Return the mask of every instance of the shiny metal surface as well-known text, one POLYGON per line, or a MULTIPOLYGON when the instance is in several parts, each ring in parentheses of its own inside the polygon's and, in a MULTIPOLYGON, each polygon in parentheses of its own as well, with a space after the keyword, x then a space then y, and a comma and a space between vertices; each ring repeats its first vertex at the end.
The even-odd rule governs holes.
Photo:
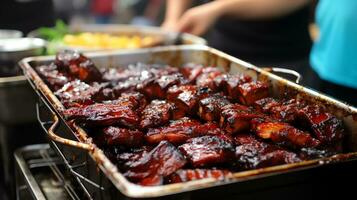
POLYGON ((16 199, 53 200, 61 199, 76 200, 84 199, 81 194, 68 178, 64 170, 64 164, 59 157, 55 154, 48 144, 37 144, 20 148, 14 154, 16 166, 16 199))
MULTIPOLYGON (((15 74, 17 75, 0 77, 0 123, 11 124, 16 124, 36 121, 35 120, 35 96, 24 76, 15 74)), ((44 40, 36 38, 12 38, 10 39, 0 39, 0 67, 6 67, 10 69, 17 68, 17 62, 25 57, 32 56, 42 55, 46 43, 44 40)), ((16 69, 12 70, 16 74, 16 69)))
POLYGON ((18 61, 23 58, 30 56, 32 56, 41 55, 47 42, 42 39, 38 38, 11 38, 9 39, 0 39, 0 61, 18 61))
POLYGON ((16 38, 20 38, 24 35, 23 34, 21 31, 15 30, 3 29, 0 29, 0 39, 16 38))
MULTIPOLYGON (((100 67, 118 67, 138 62, 149 63, 164 63, 173 66, 180 66, 185 63, 190 62, 200 63, 207 66, 217 66, 222 70, 231 73, 243 73, 251 76, 255 79, 267 81, 269 82, 274 96, 279 97, 286 94, 290 97, 302 98, 307 101, 324 107, 330 112, 334 114, 344 121, 347 131, 347 136, 348 140, 346 144, 350 153, 342 154, 327 158, 305 161, 299 163, 269 167, 256 170, 249 170, 235 173, 233 176, 222 181, 218 181, 213 179, 204 179, 185 183, 171 184, 162 186, 150 187, 143 187, 129 182, 117 169, 104 154, 103 151, 96 147, 88 137, 85 131, 79 127, 73 126, 74 131, 73 135, 82 143, 92 146, 93 150, 88 152, 91 157, 102 171, 112 182, 121 193, 132 198, 142 198, 157 197, 198 190, 209 189, 207 188, 229 185, 233 185, 255 179, 315 168, 337 162, 343 162, 357 159, 357 109, 317 92, 299 85, 256 67, 255 66, 233 57, 214 49, 204 46, 190 45, 192 46, 176 46, 162 47, 132 51, 115 51, 86 54, 100 67)), ((34 88, 44 99, 48 106, 59 118, 62 122, 66 123, 60 113, 65 108, 40 78, 34 69, 35 66, 53 61, 54 57, 43 57, 27 58, 21 61, 20 64, 27 78, 34 88)))
POLYGON ((36 97, 34 92, 24 76, 15 76, 13 77, 8 77, 0 78, 0 123, 9 124, 18 124, 30 122, 35 122, 35 109, 36 97))

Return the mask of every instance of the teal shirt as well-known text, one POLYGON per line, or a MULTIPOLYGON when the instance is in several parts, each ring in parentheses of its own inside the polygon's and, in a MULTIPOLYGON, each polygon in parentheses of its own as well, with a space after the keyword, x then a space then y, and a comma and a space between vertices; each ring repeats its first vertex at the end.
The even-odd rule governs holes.
POLYGON ((357 0, 319 0, 316 15, 316 22, 320 30, 320 36, 313 46, 310 59, 312 67, 319 75, 323 79, 338 84, 355 88, 357 88, 357 0))

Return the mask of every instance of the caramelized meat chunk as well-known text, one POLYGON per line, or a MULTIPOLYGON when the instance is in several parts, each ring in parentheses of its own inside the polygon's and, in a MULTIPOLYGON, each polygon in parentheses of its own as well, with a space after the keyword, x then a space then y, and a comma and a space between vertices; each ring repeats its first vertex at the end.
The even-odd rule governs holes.
POLYGON ((234 147, 230 140, 227 140, 226 138, 219 135, 214 135, 212 136, 204 136, 190 139, 184 144, 179 147, 179 150, 186 156, 190 163, 194 167, 201 167, 210 166, 216 164, 224 163, 230 161, 232 157, 234 151, 234 147))
POLYGON ((109 151, 105 152, 109 155, 110 154, 112 154, 112 156, 116 162, 118 166, 121 171, 126 171, 128 170, 140 160, 142 160, 149 155, 153 148, 154 147, 148 146, 142 146, 138 148, 132 148, 128 151, 119 150, 116 148, 114 148, 114 151, 109 151))
POLYGON ((326 112, 320 107, 316 105, 317 106, 307 106, 298 112, 301 119, 305 126, 311 129, 315 135, 322 143, 327 144, 331 144, 341 142, 344 136, 344 129, 341 121, 331 114, 326 112))
POLYGON ((199 86, 204 87, 208 87, 212 89, 212 90, 216 90, 217 89, 215 84, 214 81, 215 78, 223 74, 218 68, 212 67, 203 68, 203 69, 201 73, 197 78, 196 81, 196 85, 199 86))
POLYGON ((136 129, 133 130, 129 129, 112 126, 103 129, 102 138, 100 139, 103 139, 106 145, 110 146, 117 145, 122 145, 128 147, 136 147, 141 146, 143 142, 144 134, 140 131, 136 129))
POLYGON ((116 100, 112 102, 115 103, 127 102, 127 103, 130 107, 138 112, 140 112, 146 107, 147 103, 146 97, 142 94, 138 92, 131 92, 127 93, 122 93, 120 97, 116 100))
POLYGON ((167 126, 154 129, 149 129, 145 137, 146 141, 150 144, 156 144, 160 142, 161 141, 166 140, 174 144, 181 144, 195 135, 197 127, 201 125, 198 121, 197 121, 186 117, 178 120, 171 121, 169 125, 167 126))
POLYGON ((235 151, 236 161, 239 167, 243 169, 252 169, 265 167, 283 164, 293 163, 301 161, 301 160, 295 153, 284 150, 280 148, 258 140, 253 137, 254 136, 241 134, 235 137, 235 139, 237 146, 235 151))
POLYGON ((199 64, 189 63, 180 68, 180 71, 187 80, 191 83, 195 83, 198 76, 201 75, 202 72, 204 68, 203 66, 199 64))
POLYGON ((199 101, 199 110, 198 114, 201 119, 208 121, 212 121, 219 120, 222 107, 223 107, 230 104, 230 103, 226 97, 221 95, 222 94, 216 94, 212 95, 199 101))
POLYGON ((55 95, 59 97, 64 106, 68 108, 71 107, 78 107, 84 105, 89 105, 94 103, 95 102, 100 102, 104 100, 107 100, 111 98, 114 98, 113 94, 109 93, 107 93, 106 86, 105 84, 101 84, 95 83, 92 86, 80 81, 81 80, 77 80, 68 83, 64 85, 61 89, 55 92, 55 95))
POLYGON ((232 174, 231 172, 227 170, 209 169, 190 169, 184 170, 182 169, 172 174, 168 177, 166 179, 168 183, 177 183, 190 181, 202 179, 207 178, 213 178, 218 180, 222 180, 226 177, 232 174))
POLYGON ((203 124, 200 124, 202 125, 196 127, 195 132, 195 136, 215 135, 219 135, 224 134, 226 133, 221 129, 219 127, 215 122, 207 122, 203 124))
POLYGON ((43 65, 36 68, 37 71, 41 77, 45 80, 46 84, 48 84, 53 91, 56 91, 61 88, 67 83, 72 80, 72 78, 65 75, 57 70, 57 66, 52 63, 53 64, 47 65, 43 65))
POLYGON ((214 81, 217 89, 222 91, 228 96, 232 99, 234 100, 239 98, 239 95, 237 94, 240 94, 239 90, 239 86, 245 83, 251 82, 252 80, 253 79, 249 76, 239 75, 240 74, 234 75, 228 74, 224 74, 215 78, 214 81))
POLYGON ((69 108, 63 112, 64 116, 68 119, 75 119, 76 121, 85 123, 87 125, 93 126, 97 125, 98 126, 102 126, 121 125, 126 127, 133 128, 137 127, 139 123, 139 117, 134 109, 135 106, 129 101, 125 100, 122 101, 118 100, 114 103, 98 103, 86 106, 69 108))
POLYGON ((166 93, 169 87, 176 85, 180 85, 188 83, 187 82, 182 75, 178 73, 173 73, 175 74, 166 74, 158 76, 154 76, 154 78, 143 81, 137 86, 138 91, 139 91, 148 97, 152 99, 158 98, 159 99, 163 99, 166 97, 166 93))
POLYGON ((159 126, 164 125, 169 122, 170 119, 178 119, 184 116, 184 112, 179 110, 175 105, 175 104, 167 102, 164 100, 152 100, 151 103, 146 106, 142 113, 142 118, 140 123, 140 127, 143 129, 152 128, 159 126))
POLYGON ((239 85, 238 86, 238 97, 240 102, 245 105, 250 105, 254 104, 255 101, 268 97, 269 93, 269 88, 267 84, 259 81, 255 81, 257 82, 249 82, 239 85))
POLYGON ((305 148, 316 147, 320 145, 320 141, 312 137, 309 133, 301 131, 286 123, 282 122, 259 122, 259 120, 254 120, 252 124, 253 124, 253 131, 260 137, 264 139, 269 139, 274 142, 282 145, 294 148, 305 148))
POLYGON ((125 68, 112 68, 106 69, 102 72, 103 76, 103 79, 110 82, 117 83, 128 80, 130 78, 136 77, 140 77, 142 74, 142 72, 144 72, 150 69, 150 66, 142 63, 138 63, 136 64, 132 64, 128 66, 125 68))
POLYGON ((167 98, 170 102, 174 102, 177 107, 181 110, 182 110, 186 113, 192 115, 197 113, 198 109, 198 102, 202 99, 208 96, 211 92, 211 90, 207 87, 200 87, 193 85, 184 85, 180 86, 174 86, 170 88, 167 92, 167 98))
POLYGON ((185 142, 189 139, 193 137, 208 135, 216 135, 224 133, 215 123, 207 122, 209 123, 202 124, 196 120, 185 117, 178 120, 171 120, 168 126, 157 128, 150 128, 147 133, 145 137, 147 143, 152 144, 156 144, 161 141, 166 140, 174 144, 181 144, 185 142))
POLYGON ((130 77, 129 79, 118 82, 113 88, 113 90, 116 96, 120 96, 123 93, 132 92, 136 91, 137 86, 140 82, 140 79, 137 77, 130 77))
POLYGON ((265 98, 258 100, 254 102, 253 106, 257 111, 268 114, 270 113, 272 108, 277 106, 281 106, 281 102, 273 98, 269 97, 265 98))
POLYGON ((65 50, 58 53, 57 52, 55 63, 57 66, 59 71, 62 72, 66 73, 73 77, 85 82, 97 82, 102 80, 102 75, 100 72, 91 60, 79 53, 75 51, 71 50, 65 50))
POLYGON ((253 112, 254 111, 250 108, 239 104, 231 104, 224 106, 221 110, 220 125, 222 129, 231 134, 239 132, 244 130, 248 130, 250 127, 250 121, 254 118, 258 117, 259 115, 253 112))
POLYGON ((152 185, 153 182, 159 184, 162 182, 160 181, 152 181, 152 179, 156 180, 169 175, 182 168, 186 163, 184 156, 170 143, 166 141, 162 141, 152 150, 148 153, 131 163, 130 167, 128 169, 123 175, 135 182, 139 182, 144 185, 152 185))
POLYGON ((298 110, 302 109, 305 105, 305 103, 304 102, 293 99, 286 101, 281 102, 276 100, 272 98, 265 98, 260 100, 259 100, 254 103, 254 106, 256 109, 268 114, 273 118, 280 121, 291 123, 295 123, 298 118, 298 110))

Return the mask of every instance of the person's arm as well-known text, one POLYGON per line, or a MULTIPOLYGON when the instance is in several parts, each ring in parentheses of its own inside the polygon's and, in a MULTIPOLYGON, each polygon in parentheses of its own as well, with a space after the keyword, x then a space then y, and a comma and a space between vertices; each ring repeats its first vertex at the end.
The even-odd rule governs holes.
POLYGON ((308 4, 310 0, 296 0, 292 1, 284 0, 218 0, 199 6, 190 9, 186 12, 183 15, 180 19, 177 26, 177 30, 183 32, 188 32, 197 35, 201 35, 205 33, 212 24, 219 18, 223 16, 230 16, 235 18, 251 20, 264 19, 284 16, 308 4))
POLYGON ((290 13, 301 8, 309 3, 312 0, 295 0, 291 1, 283 0, 218 0, 213 2, 219 7, 222 15, 227 15, 237 17, 241 19, 261 19, 279 17, 290 13))
POLYGON ((163 24, 162 23, 161 27, 167 30, 176 31, 177 29, 177 25, 179 20, 185 11, 189 8, 192 3, 192 0, 167 0, 166 3, 166 9, 165 18, 163 24))

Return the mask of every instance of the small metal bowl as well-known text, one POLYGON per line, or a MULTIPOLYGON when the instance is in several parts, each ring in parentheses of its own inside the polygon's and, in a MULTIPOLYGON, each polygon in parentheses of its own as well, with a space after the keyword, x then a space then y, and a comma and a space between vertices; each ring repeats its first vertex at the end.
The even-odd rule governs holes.
POLYGON ((23 37, 23 33, 20 31, 16 30, 0 29, 0 39, 18 38, 19 38, 23 37))
POLYGON ((12 61, 16 62, 20 60, 25 57, 40 55, 42 54, 46 45, 46 41, 42 39, 38 38, 11 38, 9 39, 0 39, 0 61, 12 61))

